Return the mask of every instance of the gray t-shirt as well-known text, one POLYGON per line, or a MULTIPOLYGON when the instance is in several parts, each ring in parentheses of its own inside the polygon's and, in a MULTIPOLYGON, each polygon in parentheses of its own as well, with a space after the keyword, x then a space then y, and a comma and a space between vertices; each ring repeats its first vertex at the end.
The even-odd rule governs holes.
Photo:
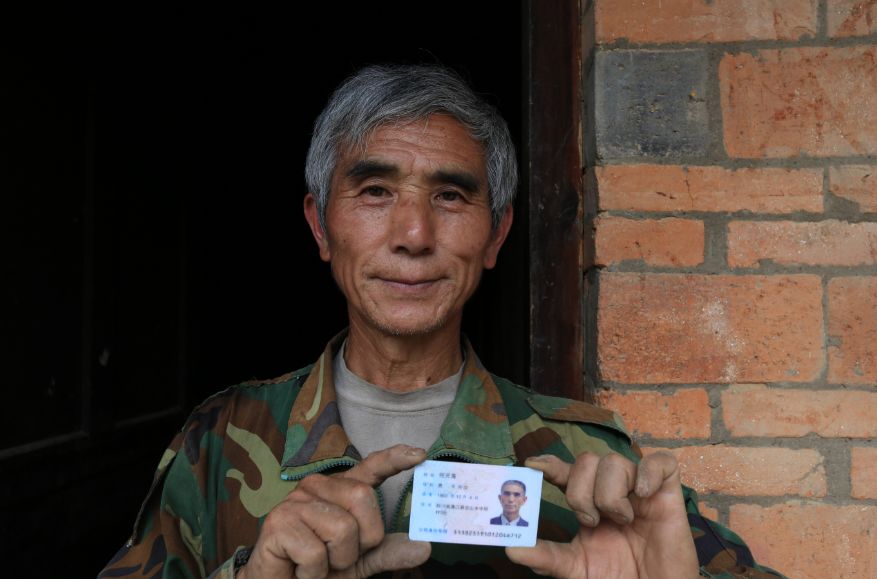
MULTIPOLYGON (((385 390, 364 380, 349 370, 344 360, 345 342, 333 360, 333 374, 342 425, 351 442, 364 458, 373 452, 398 444, 403 444, 428 449, 438 437, 441 426, 454 400, 462 376, 464 363, 455 374, 433 385, 409 393, 396 393, 385 390)), ((405 487, 412 475, 412 468, 387 479, 380 487, 383 496, 385 525, 389 526, 405 487)))

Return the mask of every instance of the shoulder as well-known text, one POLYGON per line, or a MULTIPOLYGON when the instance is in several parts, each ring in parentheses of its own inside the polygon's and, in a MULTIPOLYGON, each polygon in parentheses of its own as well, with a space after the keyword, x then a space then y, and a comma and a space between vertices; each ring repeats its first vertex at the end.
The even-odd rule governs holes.
POLYGON ((264 439, 276 434, 285 434, 290 409, 313 365, 274 378, 263 380, 248 380, 225 389, 211 396, 195 407, 184 424, 179 435, 181 449, 192 464, 199 462, 201 447, 217 443, 225 438, 231 424, 234 429, 243 429, 264 439))
POLYGON ((568 454, 567 458, 571 459, 581 452, 588 451, 600 453, 616 452, 632 458, 638 457, 639 452, 620 417, 611 411, 583 401, 544 395, 497 376, 493 377, 505 404, 516 452, 519 458, 544 453, 561 455, 568 454), (562 452, 558 444, 565 448, 566 453, 562 452))
POLYGON ((515 422, 528 419, 535 415, 544 420, 590 424, 608 429, 629 438, 628 434, 620 417, 610 410, 596 406, 588 402, 540 394, 530 388, 519 385, 498 376, 491 375, 501 393, 508 412, 510 421, 515 418, 515 422))

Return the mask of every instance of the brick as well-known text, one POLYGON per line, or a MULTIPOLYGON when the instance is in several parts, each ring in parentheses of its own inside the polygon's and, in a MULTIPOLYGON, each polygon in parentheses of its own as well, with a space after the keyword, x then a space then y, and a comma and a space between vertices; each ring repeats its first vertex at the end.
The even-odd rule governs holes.
POLYGON ((794 40, 806 35, 815 36, 817 29, 816 0, 718 0, 694 2, 690 0, 597 0, 596 5, 597 42, 609 43, 622 39, 637 43, 692 42, 721 42, 751 40, 794 40))
POLYGON ((827 481, 822 455, 814 449, 795 450, 783 448, 756 448, 719 445, 702 446, 675 448, 648 448, 643 450, 646 455, 661 450, 673 453, 679 462, 682 482, 700 493, 719 493, 735 496, 773 496, 796 495, 807 497, 824 497, 827 491, 827 481))
POLYGON ((745 504, 732 506, 730 510, 730 527, 744 538, 752 550, 756 560, 781 571, 789 577, 821 579, 828 578, 858 579, 875 576, 874 571, 877 567, 877 507, 860 505, 838 506, 799 502, 789 502, 768 507, 745 504))
POLYGON ((831 341, 828 350, 828 380, 834 383, 863 384, 877 384, 877 303, 877 277, 841 277, 830 280, 828 287, 828 308, 829 314, 828 333, 831 341))
POLYGON ((713 521, 718 521, 719 517, 719 513, 718 509, 714 508, 704 501, 700 501, 698 504, 698 508, 702 516, 703 516, 713 521))
POLYGON ((640 158, 644 156, 702 155, 711 149, 718 136, 711 128, 707 103, 703 97, 707 91, 709 62, 705 51, 640 51, 620 50, 597 52, 595 64, 595 108, 597 156, 601 158, 640 158))
POLYGON ((758 51, 755 55, 746 53, 725 56, 719 66, 721 101, 724 124, 724 142, 728 156, 741 158, 790 157, 802 155, 818 156, 869 155, 877 152, 877 46, 855 46, 838 48, 810 47, 758 51))
POLYGON ((802 437, 812 433, 822 437, 865 438, 877 437, 877 393, 850 391, 821 391, 794 389, 770 389, 760 385, 734 385, 722 394, 722 413, 724 424, 734 437, 802 437))
POLYGON ((819 222, 804 222, 777 221, 765 222, 731 222, 728 229, 728 264, 732 267, 758 267, 761 259, 784 265, 860 266, 877 264, 877 223, 851 223, 835 220, 826 220, 819 222))
POLYGON ((849 200, 858 204, 861 212, 877 212, 877 165, 843 165, 829 168, 830 191, 835 195, 849 200))
POLYGON ((749 211, 760 213, 782 214, 798 211, 823 212, 823 169, 752 168, 732 170, 709 166, 691 166, 638 164, 634 165, 609 165, 597 167, 596 172, 599 190, 598 201, 601 210, 734 212, 749 211))
POLYGON ((713 383, 795 381, 815 381, 824 366, 821 278, 811 275, 767 276, 744 276, 616 273, 603 271, 599 273, 598 332, 598 361, 602 379, 624 383, 713 383))
POLYGON ((599 404, 616 412, 623 418, 626 426, 636 435, 643 435, 664 439, 695 438, 708 438, 710 434, 711 411, 707 393, 702 389, 683 389, 670 394, 651 391, 638 391, 621 393, 609 390, 603 390, 596 395, 599 404))
POLYGON ((865 36, 877 32, 877 0, 828 0, 827 16, 828 32, 829 36, 836 37, 865 36))
POLYGON ((853 447, 851 450, 851 457, 852 461, 851 472, 852 489, 851 496, 857 499, 877 499, 877 448, 869 447, 853 447))
POLYGON ((700 221, 674 218, 637 220, 611 216, 601 216, 595 222, 596 254, 596 264, 604 266, 615 264, 628 260, 640 260, 647 265, 658 266, 695 266, 703 262, 704 254, 704 224, 700 221))

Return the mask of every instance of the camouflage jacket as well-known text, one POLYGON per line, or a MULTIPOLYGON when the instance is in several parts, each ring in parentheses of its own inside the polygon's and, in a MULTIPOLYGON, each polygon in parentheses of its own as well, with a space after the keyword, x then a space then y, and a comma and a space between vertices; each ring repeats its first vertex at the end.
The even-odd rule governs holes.
MULTIPOLYGON (((314 365, 270 381, 250 382, 235 386, 208 399, 195 410, 162 457, 151 488, 137 518, 132 536, 98 577, 155 578, 232 577, 235 555, 255 543, 263 518, 303 478, 311 473, 343 470, 362 460, 341 426, 331 372, 334 353, 341 341, 336 337, 314 365)), ((571 463, 579 452, 618 453, 636 461, 640 454, 614 413, 582 402, 540 395, 492 375, 484 369, 467 343, 467 360, 458 393, 436 441, 428 451, 428 458, 517 466, 530 456, 551 453, 571 463)), ((734 533, 699 516, 695 493, 685 488, 687 509, 703 575, 721 577, 774 577, 779 575, 755 564, 748 549, 734 533)), ((432 558, 413 575, 425 577, 530 577, 532 572, 507 560, 502 548, 433 543, 432 558)), ((579 527, 560 490, 547 482, 543 486, 538 536, 549 540, 570 541, 579 527)), ((382 505, 395 513, 390 531, 407 531, 410 503, 410 483, 399 505, 382 505)))

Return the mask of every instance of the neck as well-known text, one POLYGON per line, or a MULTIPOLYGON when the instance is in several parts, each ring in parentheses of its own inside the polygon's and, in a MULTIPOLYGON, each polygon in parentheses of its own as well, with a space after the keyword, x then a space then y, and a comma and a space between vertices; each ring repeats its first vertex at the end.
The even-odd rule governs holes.
POLYGON ((355 374, 370 383, 390 391, 399 393, 415 391, 437 383, 457 372, 463 360, 460 344, 460 330, 459 323, 435 331, 427 335, 405 336, 388 335, 363 324, 358 324, 351 320, 344 357, 348 368, 355 374))

